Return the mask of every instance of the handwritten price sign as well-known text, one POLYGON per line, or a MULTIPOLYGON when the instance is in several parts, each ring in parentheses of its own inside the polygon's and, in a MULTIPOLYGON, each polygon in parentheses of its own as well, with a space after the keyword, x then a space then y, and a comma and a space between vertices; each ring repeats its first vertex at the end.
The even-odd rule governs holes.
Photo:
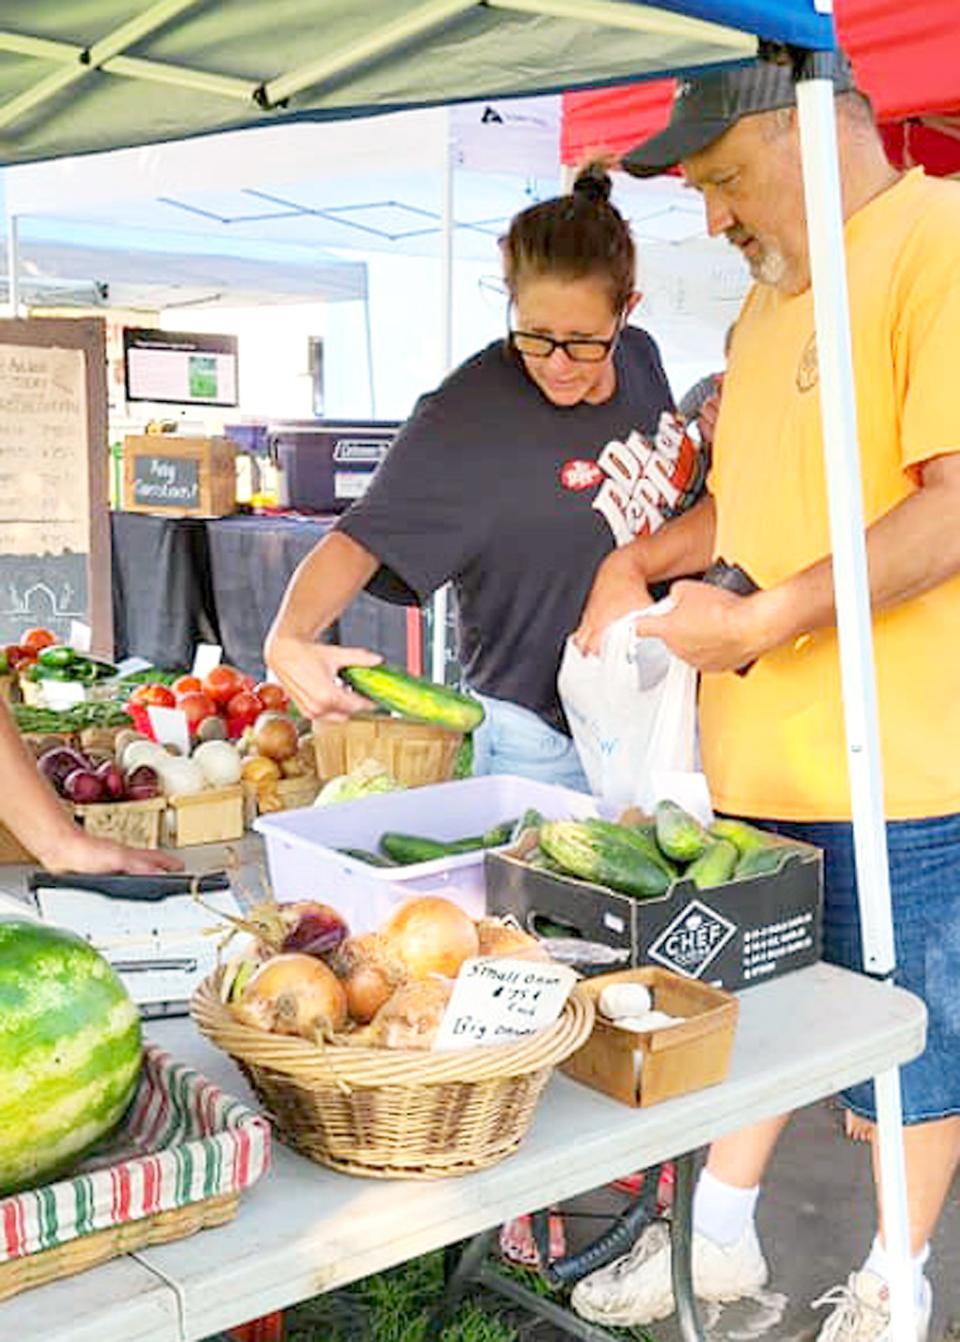
POLYGON ((547 1027, 557 1019, 577 978, 575 972, 567 966, 503 957, 486 957, 466 960, 461 968, 433 1046, 436 1051, 509 1043, 547 1027))

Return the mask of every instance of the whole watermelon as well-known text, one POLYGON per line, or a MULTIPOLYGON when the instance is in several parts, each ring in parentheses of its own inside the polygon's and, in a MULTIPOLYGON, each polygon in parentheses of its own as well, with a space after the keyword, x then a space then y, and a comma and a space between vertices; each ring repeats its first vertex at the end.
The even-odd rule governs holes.
POLYGON ((139 1013, 113 969, 96 950, 74 934, 31 921, 0 921, 0 1195, 41 1183, 69 1168, 119 1121, 132 1097, 141 1067, 142 1047, 139 1013))

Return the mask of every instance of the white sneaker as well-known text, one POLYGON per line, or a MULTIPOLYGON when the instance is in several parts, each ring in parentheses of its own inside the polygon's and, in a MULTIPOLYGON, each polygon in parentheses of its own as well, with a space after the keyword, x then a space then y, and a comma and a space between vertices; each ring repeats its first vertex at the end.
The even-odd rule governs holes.
MULTIPOLYGON (((655 1222, 640 1237, 627 1254, 581 1280, 572 1293, 571 1302, 575 1311, 586 1320, 617 1326, 648 1324, 668 1316, 674 1309, 671 1269, 672 1258, 669 1228, 662 1222, 655 1222)), ((694 1290, 697 1297, 712 1301, 732 1301, 751 1294, 766 1285, 768 1270, 752 1223, 733 1246, 721 1246, 699 1233, 694 1233, 692 1255, 694 1290)))
MULTIPOLYGON (((889 1293, 887 1283, 871 1270, 851 1273, 846 1285, 838 1286, 813 1302, 814 1309, 829 1304, 835 1307, 817 1335, 817 1342, 893 1342, 889 1305, 889 1293)), ((916 1306, 916 1342, 927 1342, 932 1308, 932 1292, 929 1282, 923 1278, 923 1302, 916 1306)))

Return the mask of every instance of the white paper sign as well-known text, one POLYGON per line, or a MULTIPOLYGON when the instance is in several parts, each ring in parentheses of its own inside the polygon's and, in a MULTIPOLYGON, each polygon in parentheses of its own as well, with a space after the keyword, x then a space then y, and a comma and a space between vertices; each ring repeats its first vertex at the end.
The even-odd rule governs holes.
POLYGON ((479 957, 466 960, 460 970, 446 1011, 440 1025, 433 1047, 438 1051, 508 1043, 547 1027, 557 1019, 578 976, 567 966, 507 957, 479 957))
POLYGON ((144 658, 136 656, 131 656, 117 664, 117 672, 119 677, 128 676, 138 672, 150 669, 153 665, 150 661, 144 658))
POLYGON ((196 648, 192 670, 192 674, 201 679, 222 662, 222 646, 204 643, 199 643, 196 648))
POLYGON ((43 699, 47 706, 55 710, 63 710, 71 707, 86 700, 86 688, 80 681, 55 681, 51 680, 41 682, 43 699))
POLYGON ((170 744, 176 747, 184 757, 190 754, 190 739, 186 715, 181 709, 156 706, 147 706, 147 714, 157 742, 164 745, 170 744))
POLYGON ((87 653, 91 650, 92 636, 92 629, 87 623, 74 619, 70 621, 68 643, 76 652, 87 653))

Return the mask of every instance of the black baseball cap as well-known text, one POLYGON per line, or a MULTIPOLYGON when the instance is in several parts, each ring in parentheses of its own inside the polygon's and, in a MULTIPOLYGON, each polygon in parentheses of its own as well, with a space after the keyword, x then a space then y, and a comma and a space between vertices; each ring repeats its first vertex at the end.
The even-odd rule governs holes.
MULTIPOLYGON (((664 131, 634 147, 622 158, 622 167, 633 176, 644 177, 660 174, 711 144, 746 115, 793 106, 796 101, 792 64, 758 60, 744 66, 715 69, 681 80, 677 86, 669 125, 664 131)), ((821 71, 832 78, 836 94, 856 89, 849 61, 842 52, 836 51, 821 59, 821 71)))

